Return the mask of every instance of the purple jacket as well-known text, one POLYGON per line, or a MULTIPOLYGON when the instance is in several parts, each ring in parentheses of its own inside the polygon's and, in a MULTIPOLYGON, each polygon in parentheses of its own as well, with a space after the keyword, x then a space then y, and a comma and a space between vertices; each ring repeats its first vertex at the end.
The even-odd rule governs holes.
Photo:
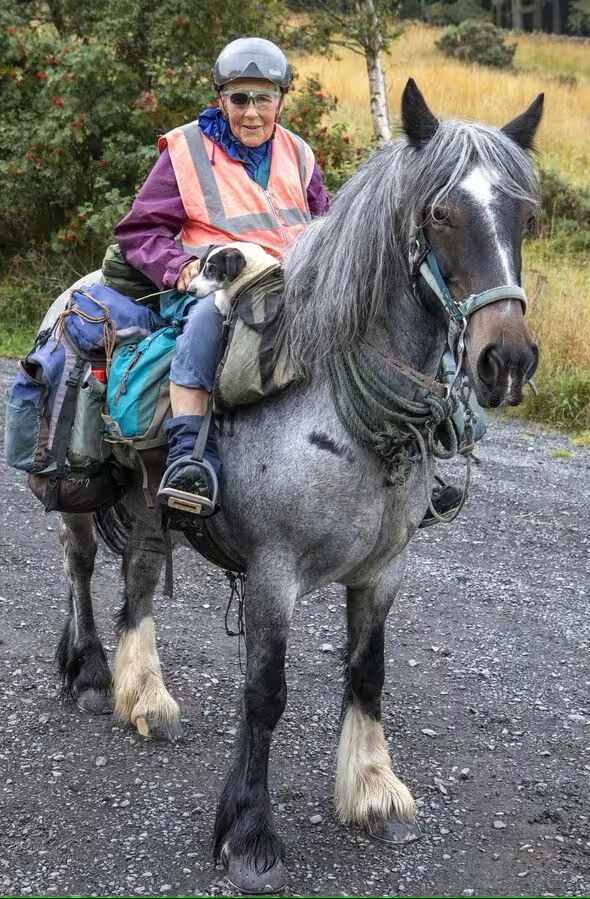
MULTIPOLYGON (((130 211, 115 228, 115 237, 126 260, 163 289, 175 286, 181 269, 196 256, 185 252, 174 240, 181 229, 187 217, 181 198, 168 150, 164 149, 137 195, 130 211)), ((324 185, 320 169, 316 162, 307 191, 307 198, 311 215, 317 217, 329 209, 329 198, 324 185)))

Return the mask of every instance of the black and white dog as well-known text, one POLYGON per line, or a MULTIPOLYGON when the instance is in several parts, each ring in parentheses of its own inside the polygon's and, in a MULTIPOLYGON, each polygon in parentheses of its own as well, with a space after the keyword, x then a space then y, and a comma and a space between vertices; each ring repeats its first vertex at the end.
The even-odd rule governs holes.
POLYGON ((224 315, 228 314, 233 298, 254 280, 280 266, 280 262, 256 244, 244 242, 232 242, 227 244, 210 246, 202 258, 199 272, 188 285, 187 292, 199 299, 215 292, 215 304, 224 315))

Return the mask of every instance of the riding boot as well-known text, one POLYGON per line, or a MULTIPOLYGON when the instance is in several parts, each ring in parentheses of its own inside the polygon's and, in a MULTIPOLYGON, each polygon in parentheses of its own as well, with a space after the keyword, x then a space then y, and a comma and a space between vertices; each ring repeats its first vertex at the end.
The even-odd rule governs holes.
MULTIPOLYGON (((439 515, 445 515, 455 510, 459 505, 463 497, 463 492, 458 488, 452 485, 443 483, 435 486, 432 492, 431 497, 432 506, 439 515)), ((438 519, 432 515, 430 509, 428 509, 419 527, 422 528, 438 523, 438 519)))
POLYGON ((182 415, 167 420, 163 425, 169 441, 169 450, 166 469, 158 493, 159 502, 172 508, 178 508, 178 504, 172 501, 174 492, 179 492, 185 495, 184 502, 194 506, 194 509, 185 508, 195 514, 203 514, 206 509, 210 515, 211 500, 217 493, 217 478, 221 468, 221 464, 218 453, 215 425, 211 423, 203 455, 203 462, 193 459, 192 455, 204 418, 200 415, 182 415))

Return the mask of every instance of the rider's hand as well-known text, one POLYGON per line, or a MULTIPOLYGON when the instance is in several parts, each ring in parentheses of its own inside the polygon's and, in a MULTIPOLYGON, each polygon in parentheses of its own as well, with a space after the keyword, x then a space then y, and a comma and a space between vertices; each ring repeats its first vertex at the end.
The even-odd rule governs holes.
POLYGON ((193 278, 197 275, 200 269, 200 261, 196 259, 191 261, 185 266, 182 269, 176 283, 176 287, 179 292, 185 292, 193 278))

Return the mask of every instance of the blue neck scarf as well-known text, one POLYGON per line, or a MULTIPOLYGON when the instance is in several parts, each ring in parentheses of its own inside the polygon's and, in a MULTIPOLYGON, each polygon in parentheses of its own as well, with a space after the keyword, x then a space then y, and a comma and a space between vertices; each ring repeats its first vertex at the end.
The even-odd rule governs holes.
POLYGON ((272 140, 270 139, 255 147, 245 146, 232 132, 228 122, 219 107, 208 107, 200 113, 197 120, 200 130, 223 149, 231 158, 240 161, 244 166, 249 176, 265 189, 269 178, 272 140))

